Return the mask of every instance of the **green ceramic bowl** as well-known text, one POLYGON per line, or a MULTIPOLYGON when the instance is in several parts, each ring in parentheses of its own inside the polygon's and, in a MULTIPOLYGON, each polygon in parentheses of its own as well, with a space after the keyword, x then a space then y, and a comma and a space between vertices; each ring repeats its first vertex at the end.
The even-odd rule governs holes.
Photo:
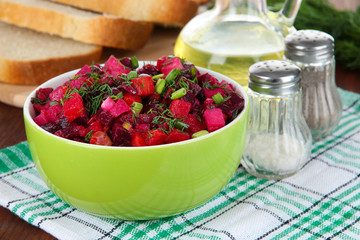
MULTIPOLYGON (((26 133, 32 157, 38 171, 43 180, 54 193, 64 201, 80 210, 97 215, 110 216, 123 219, 153 219, 173 215, 187 211, 204 203, 216 195, 228 182, 239 165, 245 143, 248 124, 248 96, 242 87, 234 81, 220 74, 202 68, 198 68, 202 73, 207 72, 219 79, 229 81, 245 99, 245 107, 241 114, 231 123, 219 130, 199 138, 177 143, 147 147, 118 147, 100 146, 77 142, 58 137, 42 129, 33 121, 34 113, 30 100, 35 94, 35 89, 28 97, 24 105, 24 116, 26 133)), ((51 87, 55 88, 69 80, 78 70, 74 70, 56 77, 38 87, 51 87)))

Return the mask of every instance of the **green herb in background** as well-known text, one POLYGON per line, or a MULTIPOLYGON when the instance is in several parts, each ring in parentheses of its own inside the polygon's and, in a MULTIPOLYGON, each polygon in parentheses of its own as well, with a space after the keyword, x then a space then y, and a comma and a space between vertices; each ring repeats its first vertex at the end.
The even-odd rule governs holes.
MULTIPOLYGON (((355 69, 360 70, 360 6, 357 11, 339 10, 336 9, 325 0, 303 0, 298 14, 294 24, 295 28, 299 30, 304 29, 314 29, 326 32, 334 37, 335 41, 335 53, 336 61, 349 69, 355 69)), ((285 0, 268 0, 267 2, 270 8, 274 11, 279 11, 285 0)))

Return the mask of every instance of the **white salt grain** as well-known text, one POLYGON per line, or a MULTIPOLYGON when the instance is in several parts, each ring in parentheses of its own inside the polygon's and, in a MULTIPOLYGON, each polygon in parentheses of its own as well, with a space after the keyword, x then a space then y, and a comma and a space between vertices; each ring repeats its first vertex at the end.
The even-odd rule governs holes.
POLYGON ((300 166, 305 150, 304 146, 300 141, 293 137, 285 134, 284 135, 270 134, 263 134, 261 135, 256 135, 251 141, 248 145, 248 152, 249 158, 251 158, 254 164, 261 168, 268 170, 272 170, 283 171, 293 170, 300 166))

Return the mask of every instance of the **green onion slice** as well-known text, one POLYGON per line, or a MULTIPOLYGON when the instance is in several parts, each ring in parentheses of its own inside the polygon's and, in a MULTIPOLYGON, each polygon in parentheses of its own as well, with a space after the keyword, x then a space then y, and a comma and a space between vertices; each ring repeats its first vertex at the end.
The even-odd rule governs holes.
POLYGON ((203 136, 209 133, 207 130, 202 130, 200 131, 199 131, 193 134, 192 137, 193 138, 195 138, 203 136))
POLYGON ((155 92, 159 94, 161 94, 163 91, 165 87, 166 83, 165 79, 159 79, 156 83, 155 88, 155 92))
POLYGON ((182 88, 176 91, 171 94, 171 98, 172 100, 180 98, 186 95, 186 89, 184 88, 182 88))
POLYGON ((133 102, 131 106, 131 109, 135 116, 139 116, 140 113, 143 107, 143 104, 142 103, 134 102, 133 102))

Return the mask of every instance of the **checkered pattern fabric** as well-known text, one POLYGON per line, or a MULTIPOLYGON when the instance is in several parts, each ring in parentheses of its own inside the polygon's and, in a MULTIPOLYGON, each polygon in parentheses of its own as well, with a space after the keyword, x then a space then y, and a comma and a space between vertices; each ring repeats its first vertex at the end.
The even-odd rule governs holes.
POLYGON ((337 129, 325 140, 313 143, 311 158, 297 175, 278 181, 263 180, 250 176, 241 166, 236 172, 231 180, 221 192, 204 204, 183 214, 152 221, 125 221, 91 215, 78 210, 65 203, 50 191, 40 178, 32 162, 28 146, 26 142, 4 149, 0 151, 0 204, 33 225, 43 229, 59 239, 185 239, 302 239, 360 239, 360 95, 339 89, 344 105, 342 119, 337 129))

